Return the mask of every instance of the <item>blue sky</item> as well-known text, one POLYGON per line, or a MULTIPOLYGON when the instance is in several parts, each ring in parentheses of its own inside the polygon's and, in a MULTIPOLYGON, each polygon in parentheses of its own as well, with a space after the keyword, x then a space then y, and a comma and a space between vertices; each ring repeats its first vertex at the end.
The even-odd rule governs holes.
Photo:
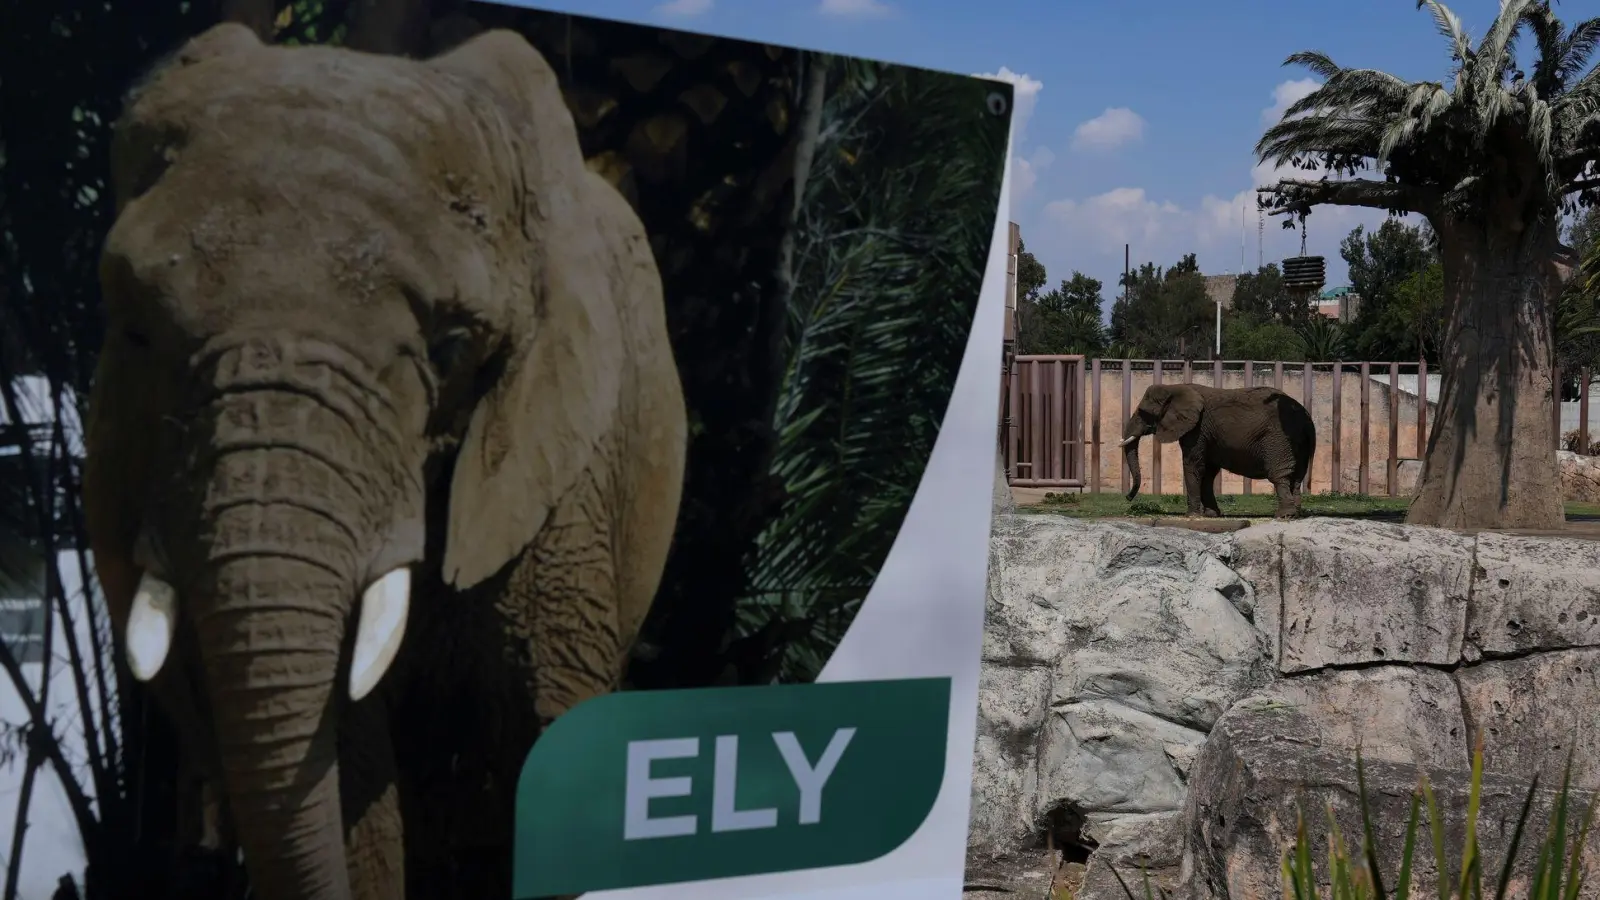
MULTIPOLYGON (((1253 188, 1272 179, 1251 152, 1270 116, 1316 85, 1303 70, 1282 68, 1284 56, 1301 49, 1321 49, 1343 65, 1380 68, 1410 79, 1443 79, 1449 59, 1430 16, 1406 0, 1346 0, 1340 3, 1166 0, 983 0, 575 0, 568 2, 539 1, 522 5, 649 23, 974 74, 1001 75, 1017 85, 1022 132, 1014 151, 1012 220, 1020 224, 1026 245, 1047 267, 1052 283, 1078 269, 1104 281, 1107 302, 1115 292, 1127 241, 1135 267, 1144 260, 1166 265, 1193 251, 1207 275, 1240 270, 1255 269, 1259 253, 1253 188)), ((1381 212, 1320 207, 1309 218, 1308 251, 1328 257, 1330 286, 1344 283, 1347 268, 1338 256, 1338 242, 1358 223, 1372 228, 1384 218, 1381 212)), ((1298 253, 1300 237, 1269 216, 1261 233, 1260 257, 1269 263, 1298 253)), ((1498 0, 1457 0, 1452 6, 1476 39, 1497 12, 1498 0)))

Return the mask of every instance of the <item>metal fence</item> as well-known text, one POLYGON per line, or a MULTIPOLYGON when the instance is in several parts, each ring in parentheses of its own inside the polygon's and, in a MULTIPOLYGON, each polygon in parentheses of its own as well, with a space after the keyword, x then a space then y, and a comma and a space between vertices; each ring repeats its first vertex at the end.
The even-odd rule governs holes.
MULTIPOLYGON (((1305 489, 1312 493, 1343 492, 1397 496, 1413 491, 1425 452, 1439 384, 1425 362, 1349 362, 1089 360, 1077 355, 1019 355, 1011 357, 1003 382, 1001 436, 1007 476, 1013 486, 1125 492, 1131 486, 1120 455, 1121 426, 1148 385, 1175 382, 1231 387, 1270 385, 1285 391, 1306 405, 1317 424, 1317 450, 1305 489)), ((1554 403, 1556 441, 1584 454, 1589 451, 1590 370, 1580 373, 1578 402, 1554 403)), ((1148 492, 1181 491, 1181 460, 1178 445, 1141 442, 1141 466, 1148 474, 1148 492)), ((1271 487, 1226 472, 1218 476, 1217 493, 1249 493, 1271 487)))

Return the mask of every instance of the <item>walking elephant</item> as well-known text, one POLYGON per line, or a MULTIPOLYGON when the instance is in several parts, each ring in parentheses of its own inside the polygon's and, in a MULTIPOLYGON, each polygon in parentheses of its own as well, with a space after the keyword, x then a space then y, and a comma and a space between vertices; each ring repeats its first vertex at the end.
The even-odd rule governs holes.
POLYGON ((1137 444, 1142 436, 1153 434, 1158 443, 1178 442, 1182 453, 1185 491, 1189 515, 1220 516, 1214 489, 1215 477, 1222 469, 1249 478, 1270 480, 1277 494, 1276 517, 1290 517, 1298 514, 1302 487, 1311 469, 1316 440, 1315 424, 1305 407, 1292 397, 1272 387, 1225 389, 1190 384, 1150 385, 1124 427, 1122 444, 1126 466, 1131 475, 1130 501, 1139 493, 1141 481, 1137 444))
POLYGON ((617 191, 584 167, 571 118, 545 60, 513 32, 489 31, 428 62, 327 48, 265 46, 244 27, 223 24, 193 39, 131 94, 114 132, 111 170, 118 211, 100 260, 108 323, 90 405, 84 505, 97 567, 130 675, 147 686, 181 737, 185 770, 208 786, 206 841, 240 848, 254 898, 266 900, 509 896, 515 786, 525 754, 544 727, 578 702, 619 688, 627 655, 657 590, 678 515, 687 441, 686 408, 668 339, 661 283, 643 227, 617 191))

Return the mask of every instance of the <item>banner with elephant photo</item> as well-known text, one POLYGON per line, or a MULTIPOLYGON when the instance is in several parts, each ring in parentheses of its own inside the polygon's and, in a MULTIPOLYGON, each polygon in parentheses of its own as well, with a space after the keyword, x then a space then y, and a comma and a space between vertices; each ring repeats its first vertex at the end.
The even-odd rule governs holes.
MULTIPOLYGON (((39 53, 118 34, 102 88, 70 109, 100 187, 61 211, 97 241, 76 306, 27 288, 13 302, 37 304, 27 364, 85 353, 81 372, 45 380, 85 399, 81 477, 81 527, 53 547, 93 561, 51 582, 86 585, 84 680, 112 685, 61 764, 91 757, 92 785, 66 795, 78 825, 34 831, 22 847, 50 840, 84 897, 417 900, 421 898, 948 898, 961 895, 995 458, 1006 266, 1012 86, 985 79, 615 21, 487 3, 187 3, 142 19, 125 3, 96 5, 77 39, 41 29, 39 53), (53 314, 92 324, 46 327, 53 314)), ((72 271, 63 251, 36 240, 31 272, 72 271)))

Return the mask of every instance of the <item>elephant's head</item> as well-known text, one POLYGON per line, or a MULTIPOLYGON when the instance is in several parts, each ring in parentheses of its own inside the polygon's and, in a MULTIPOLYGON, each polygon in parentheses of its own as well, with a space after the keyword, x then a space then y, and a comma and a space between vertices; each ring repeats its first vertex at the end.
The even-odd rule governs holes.
POLYGON ((1131 487, 1126 499, 1131 500, 1138 495, 1141 484, 1141 473, 1138 456, 1138 444, 1141 437, 1154 433, 1158 442, 1175 442, 1198 424, 1203 408, 1201 395, 1188 385, 1166 385, 1158 384, 1148 387, 1137 408, 1125 423, 1122 442, 1125 464, 1130 474, 1131 487))
POLYGON ((488 32, 426 63, 332 49, 265 47, 245 28, 223 24, 194 39, 132 94, 115 130, 111 161, 118 215, 105 243, 100 272, 109 318, 91 402, 85 500, 95 561, 133 677, 196 683, 211 747, 257 898, 348 898, 335 743, 340 710, 374 690, 399 651, 407 620, 413 571, 433 573, 458 590, 491 576, 532 540, 557 500, 592 463, 594 447, 615 419, 628 348, 621 323, 631 315, 661 315, 659 278, 649 266, 615 264, 622 247, 646 246, 638 220, 587 171, 551 68, 513 33, 488 32), (619 297, 654 298, 654 312, 631 312, 619 297))

